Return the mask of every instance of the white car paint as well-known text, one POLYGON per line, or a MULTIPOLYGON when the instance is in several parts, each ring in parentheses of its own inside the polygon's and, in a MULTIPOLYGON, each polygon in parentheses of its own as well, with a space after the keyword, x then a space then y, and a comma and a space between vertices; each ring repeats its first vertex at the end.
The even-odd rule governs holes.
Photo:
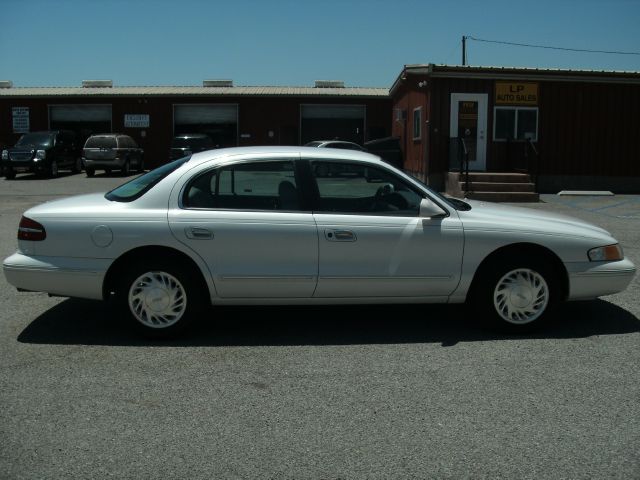
POLYGON ((3 262, 6 279, 18 289, 47 292, 56 295, 97 299, 105 299, 104 279, 112 265, 125 253, 150 246, 164 246, 190 258, 201 272, 212 304, 380 303, 385 302, 464 302, 480 263, 499 248, 517 244, 534 244, 556 255, 568 273, 568 300, 590 298, 623 290, 635 275, 635 266, 627 259, 592 263, 587 256, 588 249, 618 243, 606 230, 576 219, 533 210, 467 200, 472 210, 458 210, 419 182, 370 154, 353 151, 297 147, 255 147, 216 150, 198 153, 139 198, 127 203, 106 200, 103 194, 89 194, 44 203, 25 212, 25 216, 44 225, 48 238, 39 242, 19 240, 18 251, 3 262), (442 210, 443 215, 428 217, 307 212, 185 209, 180 200, 186 186, 194 176, 212 167, 270 159, 343 160, 378 167, 400 178, 442 210))

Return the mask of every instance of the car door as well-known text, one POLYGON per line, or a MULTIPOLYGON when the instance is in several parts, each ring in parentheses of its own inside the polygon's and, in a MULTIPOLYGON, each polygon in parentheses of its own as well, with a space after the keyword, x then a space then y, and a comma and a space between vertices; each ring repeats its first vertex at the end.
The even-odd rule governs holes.
POLYGON ((249 160, 208 169, 193 175, 185 187, 178 207, 170 209, 169 220, 172 231, 179 240, 192 249, 206 262, 212 274, 218 297, 226 298, 303 298, 312 296, 317 282, 318 260, 318 235, 312 213, 305 205, 299 186, 295 163, 296 157, 281 155, 267 160, 249 160))
POLYGON ((315 296, 328 298, 363 297, 397 298, 404 297, 445 297, 453 292, 459 282, 463 250, 463 231, 461 223, 455 211, 442 218, 420 218, 419 213, 421 200, 426 194, 395 173, 381 166, 339 161, 312 161, 311 171, 317 186, 317 197, 314 207, 314 215, 319 231, 319 276, 315 296))

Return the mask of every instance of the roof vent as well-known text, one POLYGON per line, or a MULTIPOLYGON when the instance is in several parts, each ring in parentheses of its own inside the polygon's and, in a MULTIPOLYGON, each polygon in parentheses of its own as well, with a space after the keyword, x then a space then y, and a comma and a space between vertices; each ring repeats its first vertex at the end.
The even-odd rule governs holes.
POLYGON ((345 88, 345 86, 344 81, 334 80, 316 80, 315 83, 315 88, 345 88))
POLYGON ((12 88, 13 86, 13 85, 12 81, 4 80, 2 81, 0 81, 0 88, 12 88))
POLYGON ((211 80, 204 80, 203 83, 203 87, 233 87, 233 80, 215 79, 211 80))
POLYGON ((111 80, 83 80, 82 83, 82 87, 85 88, 109 88, 113 87, 113 81, 111 80))

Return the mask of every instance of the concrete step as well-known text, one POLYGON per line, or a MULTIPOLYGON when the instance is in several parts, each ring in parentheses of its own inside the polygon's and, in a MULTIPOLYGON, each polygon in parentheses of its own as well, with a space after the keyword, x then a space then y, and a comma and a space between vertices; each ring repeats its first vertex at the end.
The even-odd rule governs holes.
MULTIPOLYGON (((519 173, 506 173, 484 172, 469 172, 469 180, 473 182, 485 182, 508 183, 531 183, 531 179, 529 174, 519 173)), ((462 183, 466 178, 466 174, 460 174, 459 179, 462 183)))
POLYGON ((530 202, 532 203, 539 202, 539 194, 534 192, 494 192, 486 191, 484 192, 470 192, 465 195, 468 199, 493 202, 530 202))
MULTIPOLYGON (((535 192, 535 185, 532 183, 508 183, 486 182, 478 182, 474 181, 470 183, 470 191, 477 192, 535 192)), ((465 187, 465 182, 460 182, 460 187, 463 191, 465 187)))

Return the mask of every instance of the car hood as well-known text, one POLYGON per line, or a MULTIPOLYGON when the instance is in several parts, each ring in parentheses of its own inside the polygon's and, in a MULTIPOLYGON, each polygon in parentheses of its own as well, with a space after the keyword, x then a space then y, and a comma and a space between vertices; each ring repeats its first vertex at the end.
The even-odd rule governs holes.
POLYGON ((615 241, 609 232, 602 228, 590 223, 570 216, 542 211, 535 209, 509 206, 495 203, 477 201, 464 199, 465 202, 471 205, 472 209, 465 212, 459 212, 464 225, 465 229, 485 229, 505 231, 517 231, 575 237, 584 237, 611 240, 615 241))

